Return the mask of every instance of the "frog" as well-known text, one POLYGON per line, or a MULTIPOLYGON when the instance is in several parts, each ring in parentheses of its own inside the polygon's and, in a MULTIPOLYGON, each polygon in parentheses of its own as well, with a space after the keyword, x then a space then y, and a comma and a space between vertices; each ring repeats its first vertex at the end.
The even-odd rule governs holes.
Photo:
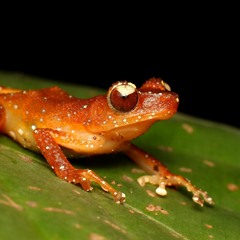
POLYGON ((123 192, 117 190, 103 178, 96 174, 93 170, 76 168, 70 163, 70 159, 116 153, 123 153, 148 174, 136 179, 142 188, 147 183, 156 186, 156 194, 160 196, 167 196, 167 187, 184 186, 192 195, 192 200, 197 204, 203 207, 205 203, 211 205, 215 203, 206 191, 202 190, 191 183, 187 178, 173 173, 155 157, 135 145, 132 140, 144 134, 154 123, 172 118, 178 110, 179 100, 178 94, 172 91, 169 85, 160 78, 153 77, 144 82, 140 88, 128 81, 117 81, 110 86, 106 94, 99 95, 89 98, 79 98, 71 95, 57 86, 50 87, 33 90, 25 90, 3 86, 0 87, 0 133, 8 136, 25 148, 42 154, 56 175, 67 182, 79 185, 86 191, 92 191, 92 182, 111 194, 115 202, 120 204, 125 202, 126 196, 123 192))

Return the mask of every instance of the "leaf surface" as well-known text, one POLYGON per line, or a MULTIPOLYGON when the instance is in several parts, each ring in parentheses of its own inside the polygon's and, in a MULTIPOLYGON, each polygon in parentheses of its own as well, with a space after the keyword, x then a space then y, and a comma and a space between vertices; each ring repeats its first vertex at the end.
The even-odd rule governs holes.
MULTIPOLYGON (((156 123, 148 132, 133 141, 139 146, 155 156, 165 164, 173 172, 187 177, 196 185, 207 191, 216 203, 213 207, 208 206, 200 207, 191 200, 191 195, 184 188, 168 189, 167 197, 158 197, 154 195, 154 187, 149 185, 140 188, 136 179, 143 174, 128 158, 121 154, 108 155, 74 160, 70 161, 75 167, 92 169, 127 196, 126 203, 122 205, 115 204, 110 194, 104 192, 95 184, 92 192, 85 192, 79 186, 68 183, 56 177, 45 160, 42 156, 24 149, 6 136, 0 135, 0 239, 139 239, 239 239, 240 213, 240 173, 240 131, 235 128, 214 122, 207 121, 182 114, 178 112, 172 119, 156 123)), ((93 88, 65 84, 21 74, 0 72, 0 85, 24 89, 34 89, 56 85, 60 86, 73 95, 80 97, 89 97, 104 92, 93 88)))

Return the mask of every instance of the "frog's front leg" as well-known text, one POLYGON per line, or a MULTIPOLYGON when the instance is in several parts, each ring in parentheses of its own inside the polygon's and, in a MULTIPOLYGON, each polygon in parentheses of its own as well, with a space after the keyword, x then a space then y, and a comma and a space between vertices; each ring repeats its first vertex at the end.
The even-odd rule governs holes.
POLYGON ((124 152, 127 155, 143 169, 149 173, 154 174, 140 177, 138 181, 141 186, 145 186, 145 183, 150 183, 154 185, 158 185, 156 192, 158 195, 165 196, 167 193, 165 186, 175 186, 180 185, 186 187, 187 190, 193 193, 193 198, 192 196, 192 200, 203 207, 204 201, 211 205, 214 204, 212 198, 208 196, 207 192, 204 191, 192 185, 190 181, 180 175, 176 175, 172 173, 168 170, 166 166, 165 166, 152 156, 140 149, 135 146, 135 145, 131 144, 130 148, 124 152))
POLYGON ((101 186, 103 190, 111 193, 117 203, 121 203, 125 201, 125 194, 117 191, 113 188, 104 180, 91 170, 87 169, 77 169, 72 166, 51 134, 52 130, 50 129, 35 129, 34 132, 34 137, 39 148, 41 152, 44 156, 58 177, 59 177, 65 180, 76 184, 80 184, 85 191, 89 191, 93 189, 90 184, 91 181, 98 183, 101 186))

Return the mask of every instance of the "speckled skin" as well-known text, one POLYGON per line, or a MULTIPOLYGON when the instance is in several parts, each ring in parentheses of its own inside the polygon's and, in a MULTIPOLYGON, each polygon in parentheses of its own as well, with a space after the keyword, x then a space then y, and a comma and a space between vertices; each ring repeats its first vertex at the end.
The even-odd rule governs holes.
POLYGON ((56 87, 38 90, 34 90, 26 91, 4 87, 0 87, 0 132, 9 136, 26 148, 42 153, 52 168, 59 177, 67 181, 80 184, 87 191, 91 190, 90 182, 95 181, 106 191, 110 192, 118 203, 124 202, 125 198, 124 194, 115 190, 107 183, 91 170, 75 169, 69 162, 66 156, 71 157, 79 155, 86 156, 90 155, 103 154, 122 151, 144 169, 149 172, 155 174, 152 176, 145 176, 139 179, 140 185, 144 185, 147 181, 159 186, 156 191, 160 195, 166 195, 165 186, 178 185, 183 185, 193 192, 193 200, 202 206, 205 199, 209 204, 213 203, 212 199, 208 197, 206 192, 200 190, 195 187, 187 180, 180 176, 177 176, 169 172, 160 162, 136 147, 130 141, 146 132, 155 121, 168 119, 174 115, 177 110, 179 100, 177 94, 170 91, 169 86, 161 80, 153 78, 144 84, 138 89, 126 82, 119 82, 114 84, 110 87, 106 96, 98 96, 88 99, 81 99, 71 96, 60 88, 56 87), (115 109, 114 105, 122 104, 117 94, 123 90, 127 97, 133 92, 137 98, 136 104, 131 102, 132 100, 126 100, 131 109, 126 112, 122 112, 115 109), (111 93, 117 90, 116 98, 110 99, 111 93), (123 86, 122 89, 116 87, 123 86))

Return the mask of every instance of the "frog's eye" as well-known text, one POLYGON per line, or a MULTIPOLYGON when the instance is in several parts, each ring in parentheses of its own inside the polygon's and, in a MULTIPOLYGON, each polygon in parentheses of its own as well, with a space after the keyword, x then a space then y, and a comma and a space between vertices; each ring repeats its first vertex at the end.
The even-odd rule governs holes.
POLYGON ((111 107, 116 110, 122 112, 128 112, 134 109, 137 104, 138 100, 138 92, 135 85, 131 83, 125 82, 119 82, 110 89, 108 95, 108 102, 110 106, 111 107))

